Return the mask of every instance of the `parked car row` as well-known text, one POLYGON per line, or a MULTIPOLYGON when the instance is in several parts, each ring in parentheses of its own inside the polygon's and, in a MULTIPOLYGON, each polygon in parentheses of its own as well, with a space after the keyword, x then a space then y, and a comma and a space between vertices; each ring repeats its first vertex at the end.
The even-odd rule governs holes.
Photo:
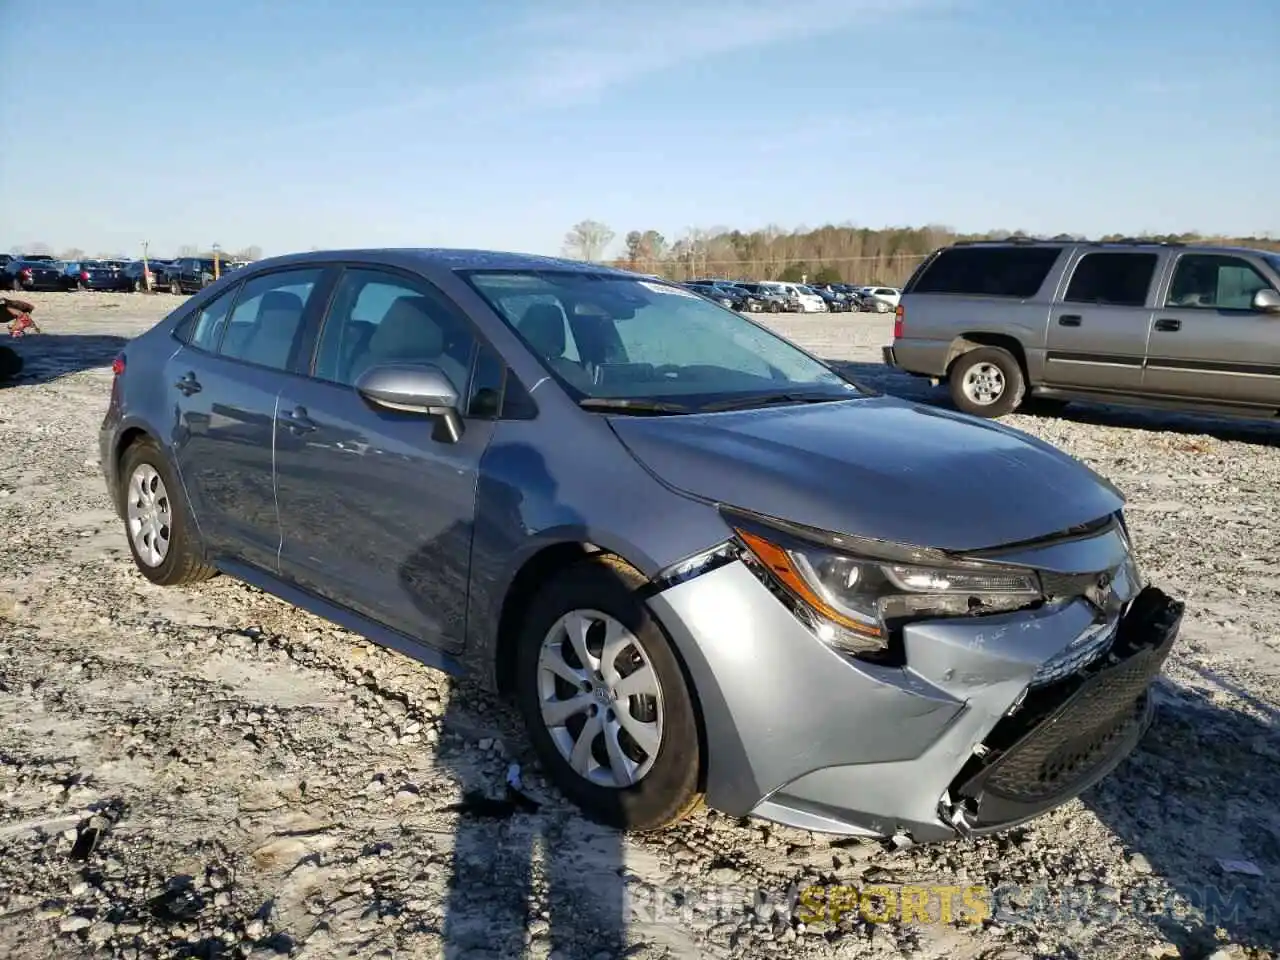
POLYGON ((213 282, 217 275, 246 265, 244 261, 220 260, 216 267, 213 258, 186 257, 169 260, 137 260, 91 259, 64 261, 48 255, 31 254, 17 255, 0 254, 0 286, 10 291, 64 291, 81 290, 140 292, 147 290, 164 290, 176 295, 194 293, 213 282))
POLYGON ((839 312, 893 312, 901 294, 896 288, 877 286, 858 286, 843 283, 805 284, 786 281, 758 281, 715 279, 701 279, 685 282, 682 286, 741 312, 802 313, 839 312))

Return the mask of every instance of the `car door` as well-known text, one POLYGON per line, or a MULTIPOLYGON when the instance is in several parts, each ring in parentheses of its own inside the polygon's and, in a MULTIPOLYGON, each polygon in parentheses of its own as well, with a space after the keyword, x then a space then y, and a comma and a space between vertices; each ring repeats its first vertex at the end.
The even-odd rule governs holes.
POLYGON ((291 361, 307 307, 311 305, 323 270, 312 267, 262 274, 230 289, 200 309, 192 319, 188 340, 166 364, 164 386, 171 392, 177 417, 173 445, 178 469, 205 545, 214 556, 240 560, 270 571, 276 571, 280 536, 273 483, 275 411, 281 378, 291 361))
POLYGON ((1198 401, 1254 404, 1280 408, 1280 317, 1253 309, 1252 302, 1258 290, 1277 289, 1277 284, 1253 258, 1235 253, 1185 253, 1175 259, 1167 289, 1155 316, 1145 371, 1144 391, 1156 395, 1194 399, 1198 401))
POLYGON ((1163 254, 1150 250, 1085 250, 1073 264, 1068 265, 1066 289, 1050 310, 1046 340, 1044 379, 1045 385, 1133 393, 1142 390, 1143 365, 1153 318, 1152 287, 1163 254))
POLYGON ((417 276, 379 268, 352 265, 343 270, 318 337, 311 376, 290 378, 280 397, 277 422, 276 485, 282 533, 280 575, 313 593, 445 651, 457 650, 463 642, 474 507, 480 459, 492 435, 493 421, 464 408, 464 429, 456 441, 445 436, 434 418, 372 406, 353 387, 362 372, 382 363, 431 364, 444 371, 463 401, 477 384, 471 370, 480 342, 468 317, 436 288, 417 276))

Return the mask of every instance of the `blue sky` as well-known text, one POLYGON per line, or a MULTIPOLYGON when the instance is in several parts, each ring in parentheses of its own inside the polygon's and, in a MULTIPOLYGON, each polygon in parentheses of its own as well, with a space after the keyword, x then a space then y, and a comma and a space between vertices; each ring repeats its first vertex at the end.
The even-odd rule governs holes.
POLYGON ((570 224, 589 216, 624 232, 654 227, 673 239, 689 227, 943 224, 963 230, 1022 228, 1033 232, 1198 231, 1235 234, 1280 233, 1280 132, 1275 104, 1280 70, 1280 1, 1262 0, 479 0, 456 3, 401 0, 174 3, 170 0, 47 0, 21 16, 6 2, 0 56, 6 115, 0 158, 0 250, 29 241, 135 253, 144 238, 161 254, 183 244, 259 245, 269 254, 319 247, 370 245, 476 246, 556 253, 570 224))

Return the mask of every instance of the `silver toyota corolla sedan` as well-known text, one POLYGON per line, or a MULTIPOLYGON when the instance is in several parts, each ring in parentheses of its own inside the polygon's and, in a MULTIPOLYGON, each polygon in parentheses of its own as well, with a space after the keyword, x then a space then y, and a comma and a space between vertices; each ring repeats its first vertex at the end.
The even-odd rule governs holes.
POLYGON ((100 441, 106 482, 140 573, 160 585, 230 574, 441 670, 469 673, 517 702, 538 755, 553 780, 594 819, 633 830, 661 828, 706 802, 717 809, 825 832, 929 841, 1003 829, 1065 802, 1105 775, 1137 744, 1153 714, 1149 690, 1176 636, 1183 606, 1139 578, 1115 487, 1063 452, 1005 426, 868 392, 760 324, 669 282, 579 262, 472 250, 343 250, 265 259, 224 275, 126 347, 119 357, 100 441))

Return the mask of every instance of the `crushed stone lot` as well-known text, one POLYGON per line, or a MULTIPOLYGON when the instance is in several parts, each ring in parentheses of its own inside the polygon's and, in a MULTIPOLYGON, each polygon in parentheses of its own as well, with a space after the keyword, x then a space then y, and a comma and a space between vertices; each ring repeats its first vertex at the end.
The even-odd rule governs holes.
MULTIPOLYGON (((1183 630, 1160 685, 1158 720, 1131 759, 1081 799, 996 839, 897 850, 704 813, 661 835, 625 839, 585 821, 540 778, 512 708, 225 576, 185 589, 157 589, 136 573, 101 478, 96 443, 116 351, 181 302, 171 295, 31 294, 44 334, 14 341, 28 363, 20 381, 0 387, 0 955, 8 958, 535 957, 1024 958, 1279 957, 1280 943, 1280 426, 1072 405, 1062 417, 1010 416, 1005 422, 1065 448, 1123 489, 1144 574, 1188 603, 1183 630), (472 790, 500 799, 513 760, 538 811, 490 810, 465 799, 472 790), (900 884, 926 888, 924 916, 901 916, 900 884), (968 913, 961 891, 981 887, 994 916, 968 913), (937 889, 957 887, 954 910, 943 912, 937 889), (857 908, 848 898, 854 886, 876 895, 857 908)), ((890 339, 891 315, 770 316, 775 328, 884 391, 945 405, 945 391, 880 366, 879 347, 890 339)))

